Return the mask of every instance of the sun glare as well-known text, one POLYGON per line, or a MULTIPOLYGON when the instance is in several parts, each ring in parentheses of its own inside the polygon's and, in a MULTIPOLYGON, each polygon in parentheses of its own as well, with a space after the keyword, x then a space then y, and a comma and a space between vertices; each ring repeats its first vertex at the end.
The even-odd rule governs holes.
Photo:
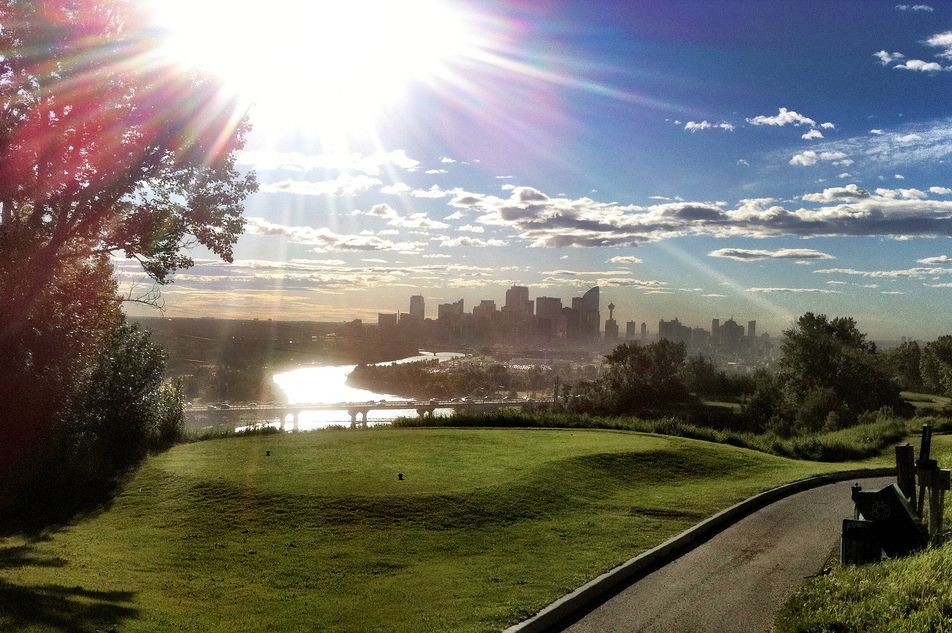
POLYGON ((377 117, 404 94, 411 82, 436 82, 449 71, 453 60, 464 55, 469 39, 462 14, 441 0, 357 0, 339 1, 275 0, 265 3, 249 3, 224 0, 153 0, 152 8, 157 24, 167 35, 163 53, 184 65, 200 67, 219 76, 228 90, 233 91, 255 108, 256 114, 270 117, 305 116, 312 126, 344 130, 372 126, 377 117))

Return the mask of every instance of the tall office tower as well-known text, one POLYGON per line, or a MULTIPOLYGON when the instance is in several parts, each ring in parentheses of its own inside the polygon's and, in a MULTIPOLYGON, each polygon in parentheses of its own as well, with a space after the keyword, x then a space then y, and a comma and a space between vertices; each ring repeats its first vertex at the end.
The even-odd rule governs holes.
POLYGON ((749 320, 748 323, 748 327, 747 334, 748 338, 752 340, 756 338, 756 320, 749 320))
POLYGON ((505 304, 503 310, 509 312, 515 312, 523 314, 532 314, 532 304, 528 299, 529 291, 528 287, 516 286, 515 285, 506 291, 505 300, 505 304))
POLYGON ((600 339, 599 287, 590 288, 581 298, 573 298, 572 303, 572 308, 578 312, 578 335, 580 339, 591 341, 596 341, 600 339))
POLYGON ((630 340, 634 340, 637 336, 637 323, 634 321, 628 321, 626 324, 626 339, 630 340))
POLYGON ((647 330, 647 326, 646 322, 642 322, 641 325, 641 338, 642 342, 647 342, 648 333, 647 330))
POLYGON ((720 320, 716 318, 712 319, 711 332, 711 340, 712 344, 718 345, 721 341, 720 324, 720 320))
POLYGON ((423 320, 425 316, 425 301, 423 295, 410 296, 410 302, 409 313, 412 318, 423 320))

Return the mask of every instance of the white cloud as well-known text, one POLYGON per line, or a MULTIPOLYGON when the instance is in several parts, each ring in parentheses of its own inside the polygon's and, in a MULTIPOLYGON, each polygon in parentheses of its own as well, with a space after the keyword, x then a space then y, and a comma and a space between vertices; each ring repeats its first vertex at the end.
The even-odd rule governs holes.
POLYGON ((444 156, 440 158, 440 162, 443 164, 453 164, 457 162, 455 159, 445 156, 444 156))
POLYGON ((894 179, 900 180, 904 180, 905 178, 905 176, 901 174, 894 174, 894 179))
POLYGON ((793 155, 788 163, 795 166, 810 166, 814 165, 819 161, 827 161, 831 162, 835 165, 842 165, 846 166, 851 165, 853 161, 847 158, 847 154, 840 151, 825 151, 819 152, 812 150, 807 150, 793 155))
POLYGON ((817 193, 806 194, 801 198, 806 201, 817 202, 824 202, 838 200, 860 199, 870 197, 869 192, 852 183, 842 187, 832 187, 824 189, 821 193, 817 193))
POLYGON ((485 231, 484 227, 475 225, 468 224, 461 226, 456 229, 461 232, 484 233, 485 231))
POLYGON ((939 195, 952 195, 952 188, 936 186, 933 186, 928 189, 931 193, 939 195))
POLYGON ((362 174, 342 174, 335 179, 318 181, 294 180, 285 180, 273 183, 262 185, 260 190, 264 192, 277 193, 283 193, 306 196, 340 195, 355 196, 382 185, 382 181, 377 178, 362 174))
POLYGON ((938 256, 928 257, 917 260, 917 263, 928 265, 952 264, 952 257, 945 255, 938 256))
POLYGON ((779 249, 774 251, 757 249, 723 248, 708 253, 710 257, 726 258, 744 262, 771 259, 821 260, 836 259, 832 255, 811 249, 779 249))
POLYGON ((464 236, 453 238, 443 236, 439 245, 442 247, 456 248, 457 247, 499 247, 506 246, 508 242, 496 239, 483 240, 483 239, 464 236))
POLYGON ((423 245, 418 242, 395 243, 381 238, 375 235, 352 235, 338 234, 325 227, 295 226, 279 225, 257 217, 248 217, 246 221, 246 233, 253 235, 286 237, 289 241, 300 244, 314 246, 316 252, 331 251, 372 251, 383 250, 416 251, 423 245))
POLYGON ((623 265, 640 264, 644 261, 637 257, 633 256, 617 256, 609 259, 607 263, 611 263, 623 265))
POLYGON ((806 140, 821 139, 825 137, 820 130, 814 128, 800 136, 802 139, 806 140))
POLYGON ((835 129, 835 125, 831 122, 822 122, 819 127, 823 128, 824 129, 835 129))
POLYGON ((748 160, 744 159, 738 159, 736 164, 740 166, 749 166, 750 164, 748 160))
POLYGON ((784 107, 780 107, 777 115, 769 116, 765 115, 761 115, 745 119, 749 124, 757 126, 763 125, 774 126, 784 126, 791 123, 794 126, 807 125, 814 127, 817 125, 815 120, 799 113, 789 110, 784 107))
POLYGON ((402 182, 398 182, 390 185, 383 186, 380 191, 385 194, 392 195, 402 195, 410 192, 412 188, 408 185, 402 182))
POLYGON ((826 294, 841 294, 841 291, 817 288, 799 288, 777 287, 754 287, 745 289, 747 292, 764 294, 771 293, 793 293, 798 294, 803 293, 826 294))
POLYGON ((880 50, 872 55, 879 59, 880 63, 884 66, 903 59, 906 57, 902 53, 896 52, 890 53, 884 50, 880 50))
POLYGON ((251 166, 260 171, 280 170, 302 172, 321 169, 328 170, 361 172, 373 176, 379 176, 387 165, 413 172, 419 165, 419 161, 409 157, 403 149, 388 151, 379 151, 369 155, 363 155, 359 153, 339 154, 323 154, 311 155, 298 152, 264 151, 245 150, 238 155, 238 163, 251 166))
POLYGON ((937 72, 945 70, 938 62, 928 62, 917 59, 910 59, 903 63, 895 66, 892 68, 920 72, 937 72))
POLYGON ((822 274, 837 274, 870 278, 901 279, 918 279, 952 274, 952 268, 920 267, 916 268, 889 270, 866 271, 848 268, 841 268, 819 269, 812 272, 822 274))
POLYGON ((884 131, 881 129, 872 129, 868 132, 873 135, 880 136, 884 134, 884 131))
POLYGON ((898 10, 903 11, 924 12, 928 12, 930 13, 934 11, 933 7, 929 5, 921 4, 910 5, 906 4, 899 4, 894 7, 898 10))
POLYGON ((843 179, 851 177, 851 174, 848 172, 843 172, 839 174, 837 174, 837 178, 843 179))
POLYGON ((735 127, 734 125, 724 121, 716 123, 703 120, 699 122, 689 121, 684 125, 684 129, 691 132, 696 132, 701 130, 714 129, 720 129, 728 131, 734 131, 735 127))
POLYGON ((952 30, 935 34, 926 40, 926 44, 932 47, 944 49, 936 56, 949 60, 952 60, 952 30))
POLYGON ((881 291, 880 294, 883 295, 903 295, 906 293, 902 291, 881 291))
POLYGON ((457 195, 460 191, 456 190, 445 190, 437 185, 433 185, 428 189, 415 189, 410 192, 410 195, 417 198, 436 199, 457 195))
POLYGON ((445 169, 431 169, 425 171, 425 174, 432 175, 445 174, 449 172, 445 169))

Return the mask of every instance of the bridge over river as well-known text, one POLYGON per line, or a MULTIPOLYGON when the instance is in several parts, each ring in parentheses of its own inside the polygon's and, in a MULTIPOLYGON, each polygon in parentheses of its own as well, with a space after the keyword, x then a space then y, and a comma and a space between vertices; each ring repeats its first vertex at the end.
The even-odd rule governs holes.
POLYGON ((283 430, 290 416, 292 428, 297 429, 300 414, 304 412, 331 411, 346 411, 350 417, 352 428, 367 427, 367 416, 370 411, 400 411, 415 410, 420 417, 433 416, 436 409, 448 409, 457 412, 475 412, 508 408, 526 409, 531 406, 552 404, 554 399, 461 399, 446 400, 434 399, 422 401, 414 400, 388 400, 357 402, 248 405, 217 405, 188 407, 185 413, 190 426, 204 426, 232 424, 239 425, 279 419, 283 430))

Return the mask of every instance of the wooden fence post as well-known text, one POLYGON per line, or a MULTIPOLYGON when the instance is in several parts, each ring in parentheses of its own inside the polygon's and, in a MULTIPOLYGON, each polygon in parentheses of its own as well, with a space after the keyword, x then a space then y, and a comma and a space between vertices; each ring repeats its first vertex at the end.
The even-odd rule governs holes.
POLYGON ((915 476, 915 466, 914 449, 910 444, 906 443, 907 444, 895 446, 895 453, 897 469, 897 484, 903 493, 914 507, 916 503, 915 476))
POLYGON ((930 516, 929 520, 930 534, 933 544, 937 546, 942 544, 942 528, 943 520, 945 495, 950 488, 950 475, 952 471, 945 469, 941 469, 933 472, 932 484, 930 490, 930 516))

